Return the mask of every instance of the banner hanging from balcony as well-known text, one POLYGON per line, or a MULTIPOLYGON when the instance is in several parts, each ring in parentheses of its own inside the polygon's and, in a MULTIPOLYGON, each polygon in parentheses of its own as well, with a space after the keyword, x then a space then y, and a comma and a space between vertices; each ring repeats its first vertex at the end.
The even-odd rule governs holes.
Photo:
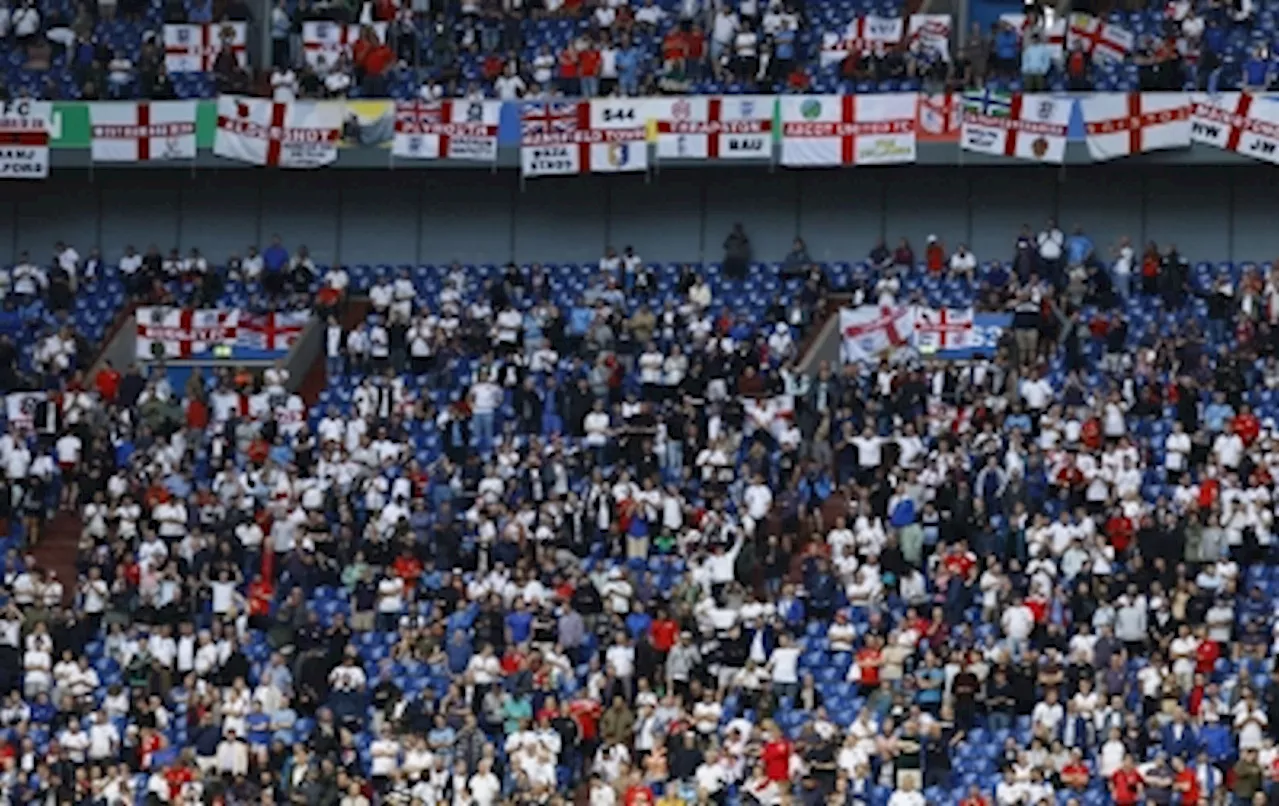
POLYGON ((250 314, 234 309, 190 309, 168 306, 143 306, 135 311, 137 358, 146 360, 169 359, 190 360, 213 359, 236 359, 247 360, 283 357, 301 335, 311 317, 308 311, 276 312, 264 314, 250 314))
POLYGON ((459 99, 432 102, 418 101, 397 103, 395 110, 396 119, 392 151, 394 156, 406 159, 448 159, 494 163, 498 153, 498 131, 502 104, 498 101, 468 101, 459 99))
POLYGON ((91 155, 94 162, 144 162, 195 159, 196 153, 197 100, 182 101, 96 102, 89 105, 91 132, 91 155))
POLYGON ((1191 96, 1191 140, 1250 158, 1277 164, 1280 160, 1278 149, 1278 124, 1280 120, 1280 108, 1274 96, 1269 97, 1246 93, 1231 92, 1216 95, 1198 94, 1191 96))
POLYGON ((658 159, 755 160, 768 160, 772 158, 773 124, 776 100, 773 96, 744 95, 720 97, 695 96, 654 99, 647 102, 647 119, 653 122, 658 159))
POLYGON ((221 96, 218 100, 217 130, 213 150, 216 155, 251 164, 288 168, 315 168, 333 163, 337 158, 337 149, 341 138, 342 106, 323 102, 300 102, 288 103, 236 96, 221 96))
POLYGON ((1190 107, 1187 96, 1179 94, 1147 93, 1099 93, 1080 99, 1080 106, 1086 129, 1086 143, 1092 159, 1102 161, 1159 150, 1189 148, 1191 144, 1190 107))
POLYGON ((1013 94, 997 91, 985 90, 965 94, 961 139, 962 149, 998 156, 1011 157, 1039 162, 1061 164, 1065 158, 1067 135, 1074 100, 1041 94, 1013 94))
POLYGON ((17 179, 43 179, 48 176, 50 131, 52 122, 52 103, 20 98, 0 102, 0 180, 17 179))
POLYGON ((644 115, 644 101, 632 99, 609 99, 596 101, 547 101, 525 102, 521 107, 521 169, 524 177, 577 175, 583 173, 618 173, 647 171, 648 165, 647 125, 644 115))
POLYGON ((887 93, 883 94, 832 96, 784 96, 779 100, 782 131, 781 164, 792 167, 807 167, 911 163, 916 160, 916 139, 917 95, 913 93, 887 93))
POLYGON ((209 72, 213 70, 219 53, 228 49, 241 68, 248 67, 247 41, 248 25, 245 21, 201 24, 165 24, 163 31, 166 70, 171 73, 209 72))

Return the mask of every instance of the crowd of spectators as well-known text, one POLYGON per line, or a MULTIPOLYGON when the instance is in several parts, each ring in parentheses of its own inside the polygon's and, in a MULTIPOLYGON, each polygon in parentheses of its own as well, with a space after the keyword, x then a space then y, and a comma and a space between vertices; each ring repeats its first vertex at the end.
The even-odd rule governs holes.
MULTIPOLYGON (((1011 262, 929 238, 920 261, 906 239, 854 266, 816 266, 800 240, 780 266, 754 264, 748 232, 731 232, 723 266, 651 266, 629 247, 603 255, 588 282, 537 264, 374 275, 317 265, 279 241, 214 268, 196 254, 151 277, 135 252, 94 271, 167 290, 202 272, 284 300, 299 265, 322 287, 328 385, 310 409, 285 368, 198 370, 180 383, 160 368, 75 374, 75 362, 46 368, 52 402, 0 438, 9 528, 0 617, 0 791, 13 803, 561 804, 829 806, 1275 803, 1276 793, 1276 274, 1271 264, 1201 272, 1169 248, 1103 247, 1052 222, 1018 234, 1011 262), (919 356, 802 371, 797 360, 837 289, 863 302, 922 301, 942 287, 1014 317, 994 356, 956 363, 919 356), (74 580, 37 561, 44 524, 62 509, 80 521, 74 580), (722 303, 744 287, 767 294, 750 316, 722 303)), ((46 294, 64 259, 74 288, 90 289, 89 262, 62 245, 56 262, 10 275, 9 294, 46 294)))
POLYGON ((719 5, 702 0, 566 1, 483 3, 474 0, 438 5, 421 2, 309 3, 280 1, 254 27, 264 29, 271 45, 247 71, 219 36, 206 80, 171 76, 165 66, 163 23, 251 20, 251 10, 244 3, 168 3, 24 1, 0 10, 0 36, 11 45, 10 71, 0 74, 0 96, 19 94, 91 100, 142 97, 159 99, 224 92, 256 92, 294 97, 462 96, 474 93, 511 100, 524 97, 741 91, 875 91, 879 89, 962 89, 993 80, 1001 86, 1087 89, 1275 89, 1276 78, 1275 1, 1134 3, 1127 13, 1106 17, 1135 36, 1133 51, 1114 63, 1096 63, 1078 46, 1066 49, 1048 33, 1036 6, 1028 6, 1032 22, 1018 29, 998 23, 988 31, 957 32, 948 48, 937 50, 910 36, 887 48, 862 41, 833 73, 820 57, 824 37, 844 37, 855 15, 904 13, 901 7, 831 2, 803 4, 788 0, 751 0, 719 5), (303 22, 327 19, 365 27, 339 58, 304 59, 303 22))

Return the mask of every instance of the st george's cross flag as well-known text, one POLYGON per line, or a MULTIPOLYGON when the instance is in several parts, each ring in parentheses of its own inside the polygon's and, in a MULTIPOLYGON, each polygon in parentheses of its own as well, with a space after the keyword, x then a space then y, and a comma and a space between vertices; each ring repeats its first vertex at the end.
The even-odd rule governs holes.
POLYGON ((901 16, 889 16, 868 15, 851 19, 844 32, 831 31, 824 35, 821 45, 820 56, 821 65, 828 66, 842 62, 851 54, 873 53, 880 54, 891 46, 901 42, 904 37, 904 22, 901 16))
POLYGON ((945 308, 939 309, 921 307, 916 310, 914 329, 914 338, 917 349, 924 353, 970 348, 974 329, 974 312, 972 308, 958 309, 945 308))
POLYGON ((1073 14, 1070 18, 1067 37, 1067 50, 1080 49, 1087 54, 1096 62, 1115 62, 1122 61, 1134 47, 1134 35, 1124 28, 1087 14, 1073 14))
POLYGON ((661 159, 756 160, 772 158, 772 138, 775 100, 773 96, 742 95, 738 96, 679 96, 649 99, 647 103, 648 113, 654 122, 657 156, 661 159))
POLYGON ((781 164, 792 167, 809 167, 908 163, 916 160, 916 117, 917 97, 916 93, 885 93, 879 94, 832 96, 784 96, 778 101, 782 130, 781 164))
POLYGON ((1230 92, 1216 95, 1199 94, 1192 96, 1191 127, 1191 140, 1255 159, 1275 163, 1280 162, 1278 150, 1278 127, 1280 106, 1275 98, 1243 92, 1230 92))
POLYGON ((478 100, 472 101, 456 100, 400 102, 396 104, 395 132, 391 152, 397 157, 409 159, 452 159, 481 162, 495 162, 498 152, 498 130, 501 107, 501 101, 478 100))
POLYGON ((342 109, 339 104, 324 102, 297 102, 289 103, 237 96, 219 96, 218 101, 218 118, 214 144, 214 154, 250 164, 290 168, 314 168, 333 163, 337 158, 337 147, 341 137, 342 109))
POLYGON ((855 308, 842 308, 839 315, 842 343, 842 357, 845 363, 854 363, 878 359, 900 348, 908 346, 914 337, 915 312, 912 306, 885 306, 866 305, 855 308))
POLYGON ((199 24, 166 24, 163 29, 166 70, 171 73, 206 72, 211 71, 218 55, 224 49, 230 50, 240 67, 247 67, 248 61, 247 45, 248 25, 244 22, 226 22, 199 24))
POLYGON ((969 151, 1049 163, 1061 164, 1065 158, 1067 135, 1073 100, 1044 94, 1007 93, 992 90, 965 93, 961 137, 962 148, 969 151))
POLYGON ((177 101, 143 101, 97 102, 88 104, 90 117, 91 155, 94 162, 139 162, 195 159, 196 153, 196 128, 197 100, 181 100, 177 101))
POLYGON ((325 68, 331 69, 338 63, 343 55, 350 55, 352 47, 359 41, 366 27, 370 29, 379 42, 385 42, 388 24, 384 22, 372 23, 366 26, 358 23, 345 23, 327 20, 303 21, 301 35, 304 59, 312 69, 325 68))
POLYGON ((1092 158, 1097 162, 1159 150, 1189 148, 1191 144, 1190 98, 1182 93, 1134 93, 1099 93, 1082 97, 1080 105, 1086 131, 1086 143, 1092 158))

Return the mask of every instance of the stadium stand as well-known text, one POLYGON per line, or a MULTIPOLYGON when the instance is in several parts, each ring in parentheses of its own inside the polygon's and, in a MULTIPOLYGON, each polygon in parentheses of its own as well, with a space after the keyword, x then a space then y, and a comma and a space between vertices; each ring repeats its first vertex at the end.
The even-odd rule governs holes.
POLYGON ((343 4, 276 3, 269 20, 248 24, 249 10, 241 4, 73 3, 68 0, 23 1, 0 16, 9 38, 4 48, 4 94, 55 99, 185 98, 254 90, 279 96, 456 97, 478 93, 509 99, 555 94, 640 94, 661 91, 705 93, 816 91, 872 92, 973 87, 1022 88, 1032 73, 1053 89, 1275 89, 1277 1, 1139 3, 1092 20, 1079 54, 1066 19, 1046 16, 1013 14, 987 31, 953 32, 949 21, 938 45, 924 47, 902 4, 892 0, 824 0, 802 4, 751 0, 720 12, 696 0, 593 4, 557 0, 508 8, 463 2, 425 10, 389 2, 367 3, 357 10, 343 4), (1027 51, 1051 47, 1053 59, 1047 73, 1021 70, 1027 51), (900 31, 886 40, 868 33, 872 20, 896 21, 900 31), (248 58, 260 25, 269 30, 271 52, 248 58), (837 63, 825 58, 834 40, 851 56, 837 63), (1121 43, 1118 49, 1094 48, 1102 40, 1121 43))
POLYGON ((318 266, 277 244, 228 265, 134 250, 110 264, 60 243, 49 262, 23 261, 5 272, 3 390, 60 389, 26 424, 11 416, 0 450, 9 487, 0 618, 0 790, 12 803, 623 804, 998 806, 1274 803, 1277 795, 1277 277, 1273 263, 1190 264, 1169 248, 1104 254, 1083 232, 1065 236, 1054 224, 1018 236, 1012 261, 887 248, 878 243, 861 262, 815 263, 801 241, 783 261, 648 265, 630 249, 558 265, 318 266), (325 376, 305 417, 293 417, 285 370, 229 371, 172 385, 163 371, 82 374, 126 298, 272 309, 290 283, 325 313, 325 376), (1013 313, 995 357, 948 364, 924 356, 803 373, 797 361, 838 304, 902 302, 1013 313), (56 567, 33 558, 57 538, 75 547, 56 567), (73 352, 53 332, 83 335, 73 352))

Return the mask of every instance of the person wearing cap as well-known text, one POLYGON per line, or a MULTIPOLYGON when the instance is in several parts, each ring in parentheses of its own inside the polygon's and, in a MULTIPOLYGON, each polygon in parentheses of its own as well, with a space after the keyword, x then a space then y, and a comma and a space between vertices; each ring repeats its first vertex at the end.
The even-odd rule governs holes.
POLYGON ((938 277, 942 274, 946 263, 946 256, 945 247, 935 234, 929 234, 926 240, 925 263, 926 269, 931 276, 938 277))

